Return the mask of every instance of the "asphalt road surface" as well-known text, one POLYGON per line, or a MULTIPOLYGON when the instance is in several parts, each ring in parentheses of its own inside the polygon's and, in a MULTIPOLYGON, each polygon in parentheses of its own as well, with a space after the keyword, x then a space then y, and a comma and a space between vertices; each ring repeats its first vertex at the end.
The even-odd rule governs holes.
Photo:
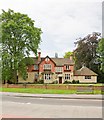
POLYGON ((5 118, 102 118, 102 100, 78 99, 68 99, 44 98, 39 98, 23 97, 19 97, 3 95, 2 98, 2 117, 5 118))

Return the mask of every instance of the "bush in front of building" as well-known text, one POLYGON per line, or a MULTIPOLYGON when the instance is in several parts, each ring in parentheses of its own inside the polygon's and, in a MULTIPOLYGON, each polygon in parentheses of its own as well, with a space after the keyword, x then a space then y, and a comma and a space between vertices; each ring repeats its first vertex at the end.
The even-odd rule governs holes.
POLYGON ((79 82, 79 80, 74 80, 73 79, 72 84, 78 84, 79 82))
POLYGON ((79 80, 72 80, 72 82, 70 81, 64 81, 63 85, 64 84, 79 84, 79 80))
POLYGON ((64 81, 63 85, 64 84, 71 84, 71 82, 69 81, 64 81))
POLYGON ((44 80, 38 80, 40 81, 35 81, 34 84, 44 84, 44 80))

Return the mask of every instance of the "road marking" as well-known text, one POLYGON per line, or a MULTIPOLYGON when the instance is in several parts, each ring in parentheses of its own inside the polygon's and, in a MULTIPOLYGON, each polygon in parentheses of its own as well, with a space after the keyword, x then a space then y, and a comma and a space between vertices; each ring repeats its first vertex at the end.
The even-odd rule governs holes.
POLYGON ((28 104, 32 104, 30 103, 25 103, 28 104))
POLYGON ((38 98, 41 99, 45 99, 43 98, 38 98))

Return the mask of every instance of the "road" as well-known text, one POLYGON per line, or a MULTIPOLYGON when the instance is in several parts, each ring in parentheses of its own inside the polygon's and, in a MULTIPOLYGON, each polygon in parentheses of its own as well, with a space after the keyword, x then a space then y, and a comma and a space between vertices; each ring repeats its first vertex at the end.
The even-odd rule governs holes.
POLYGON ((102 100, 98 100, 80 99, 65 99, 47 98, 37 98, 25 97, 11 96, 3 95, 2 98, 2 117, 9 118, 102 118, 102 100))

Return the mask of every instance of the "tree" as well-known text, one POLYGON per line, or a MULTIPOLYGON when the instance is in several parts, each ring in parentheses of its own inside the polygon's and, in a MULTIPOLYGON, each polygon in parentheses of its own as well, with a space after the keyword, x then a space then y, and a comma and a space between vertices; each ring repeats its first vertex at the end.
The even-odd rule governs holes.
POLYGON ((19 65, 19 64, 25 57, 30 55, 30 51, 34 52, 35 56, 37 54, 37 50, 41 41, 41 36, 40 38, 41 33, 42 33, 40 28, 38 28, 34 27, 34 20, 33 20, 27 16, 29 15, 22 14, 18 12, 16 14, 13 10, 9 9, 7 12, 3 10, 2 11, 0 22, 2 25, 2 36, 1 40, 0 45, 2 45, 2 67, 3 65, 2 72, 2 79, 7 81, 8 80, 13 80, 13 82, 16 82, 18 73, 21 72, 19 73, 23 73, 23 71, 26 71, 26 64, 22 62, 23 64, 20 66, 22 67, 20 70, 19 65), (22 68, 22 72, 21 71, 22 68))
MULTIPOLYGON (((74 51, 75 64, 75 68, 78 69, 82 67, 84 65, 86 66, 98 74, 98 82, 104 82, 102 81, 104 78, 104 74, 100 69, 100 62, 98 62, 99 57, 101 56, 103 55, 102 53, 103 49, 104 48, 100 46, 103 46, 102 41, 99 40, 101 39, 101 34, 96 32, 95 32, 91 34, 90 34, 87 36, 83 38, 79 38, 77 42, 75 42, 75 43, 77 47, 74 51), (100 56, 99 55, 97 51, 98 45, 99 43, 99 46, 100 56), (100 44, 99 42, 100 41, 100 44)), ((101 58, 102 60, 102 57, 101 58)))
POLYGON ((96 32, 95 32, 91 34, 90 34, 83 38, 79 38, 77 42, 75 42, 75 44, 77 47, 74 51, 75 62, 76 64, 76 69, 77 69, 81 68, 83 64, 84 64, 91 69, 93 69, 93 67, 97 66, 95 64, 95 60, 96 60, 98 56, 97 57, 97 52, 96 50, 98 46, 99 40, 101 34, 96 32), (94 64, 95 66, 93 66, 94 64))
POLYGON ((100 57, 99 59, 101 64, 101 69, 104 73, 104 38, 102 38, 99 43, 98 48, 98 53, 100 57))
POLYGON ((69 52, 65 52, 64 58, 69 58, 70 56, 71 54, 72 56, 72 52, 68 51, 69 52))

